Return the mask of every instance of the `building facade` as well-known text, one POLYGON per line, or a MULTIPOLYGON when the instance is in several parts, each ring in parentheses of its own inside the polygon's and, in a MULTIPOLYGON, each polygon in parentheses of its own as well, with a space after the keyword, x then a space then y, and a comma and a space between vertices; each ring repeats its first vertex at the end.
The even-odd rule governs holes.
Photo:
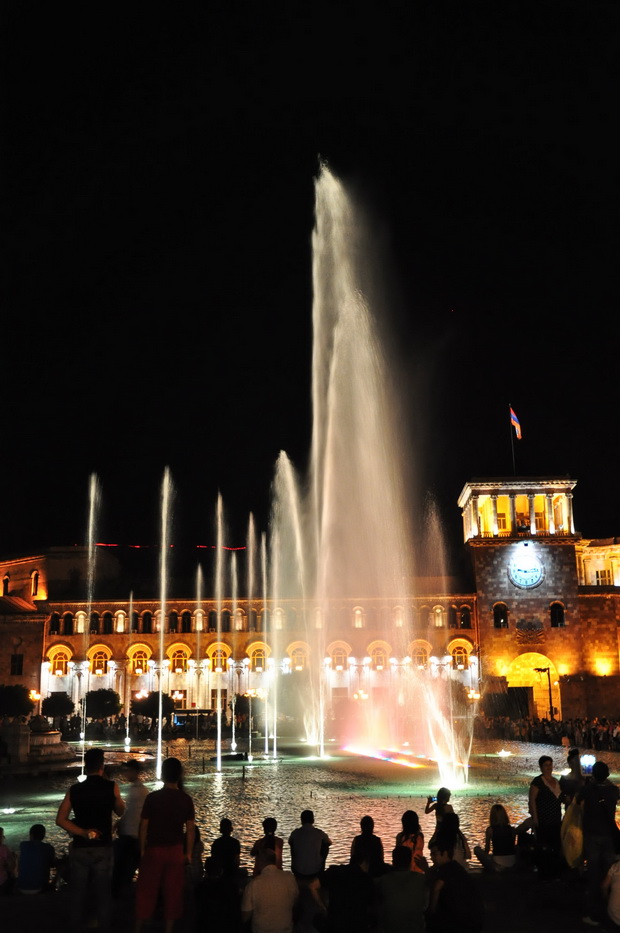
POLYGON ((575 481, 564 478, 475 479, 465 484, 458 501, 463 517, 464 541, 471 558, 473 587, 465 588, 452 580, 413 580, 410 595, 390 600, 351 598, 314 607, 293 599, 205 597, 177 594, 173 575, 164 601, 155 594, 132 597, 122 568, 123 554, 101 546, 91 567, 86 548, 53 548, 35 555, 0 562, 3 586, 0 604, 0 683, 21 683, 43 698, 55 692, 66 692, 76 704, 90 690, 106 687, 118 691, 126 711, 133 695, 162 687, 181 709, 226 709, 233 695, 266 689, 275 674, 301 686, 310 667, 320 665, 332 707, 340 701, 378 697, 392 680, 410 670, 419 677, 450 677, 471 700, 493 697, 498 711, 512 694, 528 697, 529 711, 543 717, 614 716, 620 708, 620 542, 585 540, 573 527, 572 497, 575 481))

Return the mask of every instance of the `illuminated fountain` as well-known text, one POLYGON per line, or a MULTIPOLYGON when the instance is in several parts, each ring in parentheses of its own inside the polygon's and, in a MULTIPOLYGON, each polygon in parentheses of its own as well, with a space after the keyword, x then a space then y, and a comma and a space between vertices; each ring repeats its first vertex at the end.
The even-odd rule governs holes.
MULTIPOLYGON (((312 375, 313 429, 308 473, 301 478, 284 452, 279 457, 274 485, 272 565, 280 596, 300 599, 311 658, 320 660, 310 665, 306 731, 321 756, 325 751, 325 723, 333 703, 327 692, 331 619, 353 595, 389 617, 384 636, 392 651, 382 690, 372 695, 360 685, 358 710, 347 721, 343 741, 354 749, 371 755, 386 750, 395 755, 406 749, 437 759, 443 779, 460 784, 466 771, 467 742, 456 742, 445 698, 447 678, 434 677, 431 689, 410 659, 411 619, 405 607, 399 625, 393 625, 394 606, 406 607, 413 580, 412 538, 408 518, 412 513, 405 487, 403 422, 393 381, 394 366, 386 360, 374 313, 363 291, 374 256, 366 235, 365 224, 340 182, 323 166, 316 183, 316 223, 313 237, 314 337, 312 375)), ((341 668, 367 670, 367 661, 345 657, 341 668)))

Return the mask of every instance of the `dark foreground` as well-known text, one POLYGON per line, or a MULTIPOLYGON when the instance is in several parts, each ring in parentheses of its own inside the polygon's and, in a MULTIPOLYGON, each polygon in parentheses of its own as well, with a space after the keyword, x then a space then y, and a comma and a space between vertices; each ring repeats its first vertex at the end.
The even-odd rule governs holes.
MULTIPOLYGON (((493 875, 473 870, 481 889, 485 908, 484 932, 491 933, 548 933, 552 930, 559 930, 563 933, 583 933, 590 929, 606 930, 606 927, 592 928, 583 923, 585 888, 585 882, 577 876, 551 881, 540 881, 534 872, 506 872, 493 875)), ((54 893, 30 896, 16 894, 0 898, 0 910, 2 917, 2 928, 8 930, 55 930, 68 929, 68 888, 64 886, 54 893)), ((131 891, 126 898, 115 902, 112 928, 115 933, 128 933, 133 930, 133 904, 131 891)), ((176 925, 175 933, 215 930, 207 917, 199 924, 193 912, 192 898, 188 898, 185 918, 176 925)), ((163 923, 157 918, 145 930, 159 933, 163 930, 163 923)))

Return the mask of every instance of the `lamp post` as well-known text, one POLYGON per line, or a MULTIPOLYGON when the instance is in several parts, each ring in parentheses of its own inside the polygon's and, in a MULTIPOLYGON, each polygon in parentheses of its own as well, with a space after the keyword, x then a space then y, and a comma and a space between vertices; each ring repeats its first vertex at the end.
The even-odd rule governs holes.
POLYGON ((550 673, 550 667, 546 667, 536 668, 533 670, 539 674, 546 673, 548 681, 549 710, 550 716, 551 721, 554 721, 554 710, 552 692, 551 678, 550 673))

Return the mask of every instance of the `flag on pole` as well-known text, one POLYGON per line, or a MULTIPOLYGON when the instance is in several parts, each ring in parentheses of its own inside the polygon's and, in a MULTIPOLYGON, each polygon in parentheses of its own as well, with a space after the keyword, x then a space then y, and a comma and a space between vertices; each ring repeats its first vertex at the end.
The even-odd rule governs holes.
POLYGON ((520 424, 519 420, 511 406, 510 408, 510 418, 511 424, 514 428, 517 439, 522 439, 522 433, 520 424))

